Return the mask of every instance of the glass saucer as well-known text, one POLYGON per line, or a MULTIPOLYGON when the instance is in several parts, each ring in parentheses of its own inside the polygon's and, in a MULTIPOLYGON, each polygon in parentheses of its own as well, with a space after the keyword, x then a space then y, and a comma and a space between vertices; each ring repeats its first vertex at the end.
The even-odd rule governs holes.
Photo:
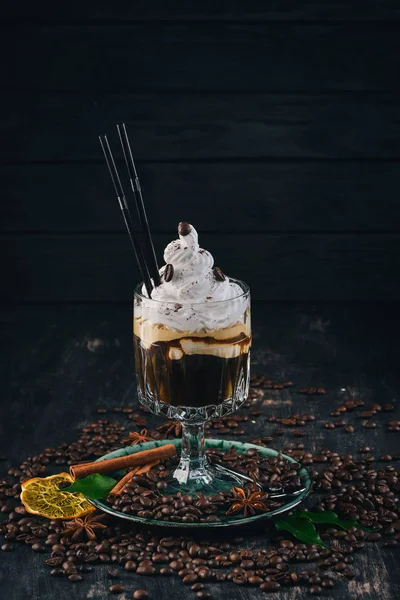
MULTIPOLYGON (((310 492, 312 484, 308 471, 305 467, 301 467, 299 474, 304 490, 279 507, 266 513, 262 513, 247 517, 239 515, 230 515, 218 522, 208 522, 188 523, 150 519, 124 513, 114 509, 102 500, 88 500, 98 509, 116 517, 147 525, 178 528, 218 528, 248 524, 261 519, 270 519, 294 509, 298 505, 303 502, 310 492)), ((294 464, 299 464, 295 459, 276 450, 249 443, 235 441, 212 439, 205 439, 205 449, 214 448, 225 452, 235 447, 238 454, 243 454, 249 449, 256 449, 262 457, 272 457, 281 454, 285 459, 294 464)), ((181 445, 181 439, 168 439, 160 441, 153 441, 122 448, 106 454, 98 459, 98 461, 129 455, 144 450, 149 450, 167 444, 174 444, 179 452, 181 445)), ((125 474, 122 470, 109 475, 118 478, 125 474)))

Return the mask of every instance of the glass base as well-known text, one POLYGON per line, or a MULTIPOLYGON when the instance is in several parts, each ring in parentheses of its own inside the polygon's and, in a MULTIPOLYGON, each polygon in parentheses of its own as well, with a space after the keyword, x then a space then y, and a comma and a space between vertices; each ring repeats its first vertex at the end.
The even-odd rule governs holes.
POLYGON ((207 496, 221 492, 230 492, 233 486, 244 488, 242 487, 252 481, 249 477, 239 472, 226 468, 221 465, 213 465, 205 464, 196 466, 181 457, 180 463, 170 477, 165 480, 168 486, 164 492, 166 494, 174 494, 179 491, 183 494, 193 495, 197 492, 207 496))

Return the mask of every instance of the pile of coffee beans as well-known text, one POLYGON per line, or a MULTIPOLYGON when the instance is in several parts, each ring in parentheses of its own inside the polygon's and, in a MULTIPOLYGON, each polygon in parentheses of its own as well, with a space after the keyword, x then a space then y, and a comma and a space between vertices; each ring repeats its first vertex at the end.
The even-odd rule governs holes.
MULTIPOLYGON (((177 493, 173 495, 165 493, 167 486, 167 480, 176 464, 176 458, 163 462, 144 475, 135 475, 125 486, 121 494, 117 496, 110 496, 106 499, 113 509, 143 518, 186 523, 211 522, 217 522, 226 519, 226 514, 235 499, 231 493, 220 493, 207 496, 200 494, 194 496, 177 493)), ((256 481, 264 485, 268 485, 277 490, 292 492, 299 489, 302 483, 298 473, 301 465, 292 463, 280 456, 264 458, 256 449, 249 449, 243 454, 237 454, 236 449, 226 451, 211 449, 207 450, 207 455, 211 463, 216 462, 243 473, 254 477, 256 481)), ((270 499, 266 493, 264 504, 270 510, 280 507, 284 502, 270 499)), ((243 488, 246 493, 260 489, 254 482, 246 483, 243 488)))
MULTIPOLYGON (((258 533, 265 527, 269 532, 260 536, 245 529, 246 537, 236 537, 235 528, 208 540, 198 531, 179 536, 179 529, 168 535, 106 515, 102 521, 107 527, 96 531, 96 539, 87 539, 84 532, 76 541, 64 535, 69 522, 51 521, 27 514, 19 499, 22 481, 37 476, 41 477, 64 470, 72 463, 94 459, 120 446, 134 424, 139 430, 148 425, 146 411, 135 412, 130 408, 115 407, 115 417, 103 418, 110 411, 101 406, 97 411, 102 417, 83 428, 77 440, 71 443, 64 442, 55 448, 46 447, 39 455, 27 457, 18 468, 11 468, 0 479, 0 511, 4 518, 0 526, 2 552, 13 552, 21 545, 29 546, 33 552, 42 554, 50 576, 66 580, 75 585, 90 577, 93 570, 102 565, 106 569, 109 592, 116 595, 126 592, 137 600, 149 598, 145 583, 145 577, 176 577, 198 598, 212 598, 213 588, 226 582, 259 589, 266 594, 276 592, 285 587, 304 586, 311 595, 319 595, 357 576, 357 556, 367 544, 378 544, 385 548, 395 548, 400 541, 399 474, 396 463, 400 456, 379 453, 375 456, 367 443, 355 448, 353 453, 337 453, 326 448, 310 451, 301 442, 288 445, 283 451, 307 467, 315 487, 305 506, 308 510, 337 512, 340 517, 355 520, 374 531, 367 532, 351 526, 347 531, 331 526, 320 528, 321 537, 330 548, 299 543, 287 533, 276 532, 267 520, 258 522, 258 533), (128 427, 120 422, 128 417, 128 427)), ((224 494, 209 498, 202 496, 161 499, 168 465, 161 465, 144 476, 135 476, 126 488, 129 503, 120 507, 123 512, 130 512, 134 503, 138 512, 147 511, 158 518, 193 522, 197 519, 215 520, 225 499, 224 494)), ((234 435, 237 429, 248 427, 260 416, 267 423, 276 424, 286 433, 304 427, 313 420, 313 415, 297 414, 281 417, 262 407, 263 390, 278 390, 292 387, 292 382, 277 384, 261 375, 253 375, 251 395, 240 417, 216 420, 209 427, 218 435, 225 427, 234 435)), ((239 455, 212 450, 208 459, 251 473, 263 483, 281 483, 285 486, 299 486, 298 469, 280 457, 264 460, 255 450, 239 455)), ((332 416, 342 421, 345 414, 351 411, 361 422, 376 419, 394 409, 392 405, 365 407, 363 401, 347 400, 334 409, 332 416), (358 411, 372 412, 371 417, 358 411)), ((175 427, 168 430, 148 429, 148 434, 155 439, 174 437, 175 427)), ((400 421, 392 419, 386 423, 390 431, 400 431, 400 421)), ((253 439, 263 445, 269 445, 272 435, 253 439)), ((336 421, 335 427, 351 427, 336 421)))

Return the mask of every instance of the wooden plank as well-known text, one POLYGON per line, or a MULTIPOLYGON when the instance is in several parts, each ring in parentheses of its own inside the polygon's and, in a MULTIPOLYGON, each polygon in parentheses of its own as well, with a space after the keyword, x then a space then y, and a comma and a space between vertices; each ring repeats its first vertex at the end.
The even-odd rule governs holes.
POLYGON ((19 20, 29 19, 34 22, 84 22, 88 23, 144 20, 148 21, 167 20, 270 20, 342 20, 346 19, 357 20, 380 20, 399 17, 399 6, 395 0, 353 0, 347 3, 340 0, 326 0, 322 2, 315 0, 305 0, 298 2, 291 0, 248 0, 238 3, 231 0, 202 0, 202 2, 187 2, 187 0, 170 0, 167 4, 162 0, 148 0, 144 2, 133 2, 126 0, 120 0, 112 6, 107 0, 87 0, 83 3, 75 0, 57 5, 46 0, 36 6, 26 2, 22 9, 20 3, 3 3, 0 9, 0 17, 19 20))
MULTIPOLYGON (((400 231, 400 210, 397 191, 400 187, 400 172, 397 163, 329 162, 279 162, 200 164, 139 164, 138 168, 152 229, 159 232, 172 231, 179 221, 188 220, 194 223, 200 231, 219 232, 233 232, 254 231, 262 232, 331 231, 400 231)), ((23 165, 0 167, 0 179, 2 183, 2 199, 0 213, 0 231, 79 232, 123 231, 124 226, 105 164, 53 164, 49 165, 23 165)))
POLYGON ((121 158, 114 125, 124 119, 129 129, 136 158, 151 160, 201 159, 205 158, 290 157, 337 158, 400 157, 400 125, 398 117, 399 96, 388 94, 290 95, 286 94, 123 94, 116 93, 95 94, 61 94, 7 93, 2 96, 3 108, 7 115, 0 125, 3 141, 0 151, 0 161, 58 160, 102 160, 97 134, 108 131, 121 158))
MULTIPOLYGON (((400 300, 400 260, 399 247, 400 235, 390 234, 338 235, 303 235, 245 234, 241 235, 205 234, 200 237, 201 245, 211 251, 217 264, 228 274, 244 279, 250 284, 256 301, 333 300, 400 300)), ((0 254, 4 259, 2 300, 24 302, 130 301, 138 275, 127 236, 123 235, 55 235, 4 235, 0 237, 0 254)), ((159 256, 172 235, 155 235, 154 240, 159 256)))
POLYGON ((400 59, 398 48, 399 31, 397 23, 378 24, 311 24, 229 25, 225 24, 139 25, 112 27, 50 27, 8 26, 2 35, 10 60, 5 63, 3 71, 2 88, 23 90, 111 90, 115 91, 182 90, 300 91, 353 90, 399 90, 398 74, 400 59))

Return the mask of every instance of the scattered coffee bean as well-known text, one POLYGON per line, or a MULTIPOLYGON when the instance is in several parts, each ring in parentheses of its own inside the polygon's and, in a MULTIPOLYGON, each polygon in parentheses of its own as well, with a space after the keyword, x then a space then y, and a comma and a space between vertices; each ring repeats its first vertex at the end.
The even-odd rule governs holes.
POLYGON ((318 585, 312 585, 309 589, 309 593, 313 595, 317 595, 321 594, 323 588, 318 585))
POLYGON ((64 576, 64 570, 61 568, 54 568, 50 571, 50 575, 56 577, 60 577, 64 576))
POLYGON ((275 592, 279 590, 281 586, 278 582, 274 581, 266 581, 260 585, 260 589, 264 592, 275 592))
POLYGON ((182 582, 186 585, 191 585, 197 582, 198 578, 197 574, 195 573, 189 573, 183 577, 182 582))
POLYGON ((195 583, 195 584, 191 586, 191 589, 196 592, 204 589, 204 584, 200 583, 195 583))
POLYGON ((113 594, 120 594, 124 592, 125 590, 124 586, 123 586, 120 584, 114 584, 109 587, 109 591, 113 594))
POLYGON ((210 592, 204 589, 199 591, 196 594, 196 596, 202 600, 208 600, 212 599, 212 596, 210 592))
POLYGON ((137 567, 136 563, 134 561, 130 560, 125 563, 125 570, 130 571, 135 571, 137 567))
POLYGON ((147 600, 149 597, 149 595, 147 591, 142 589, 137 589, 133 594, 133 596, 134 600, 147 600))
POLYGON ((136 572, 137 575, 154 575, 156 572, 156 568, 149 564, 148 565, 142 566, 138 566, 136 572))

